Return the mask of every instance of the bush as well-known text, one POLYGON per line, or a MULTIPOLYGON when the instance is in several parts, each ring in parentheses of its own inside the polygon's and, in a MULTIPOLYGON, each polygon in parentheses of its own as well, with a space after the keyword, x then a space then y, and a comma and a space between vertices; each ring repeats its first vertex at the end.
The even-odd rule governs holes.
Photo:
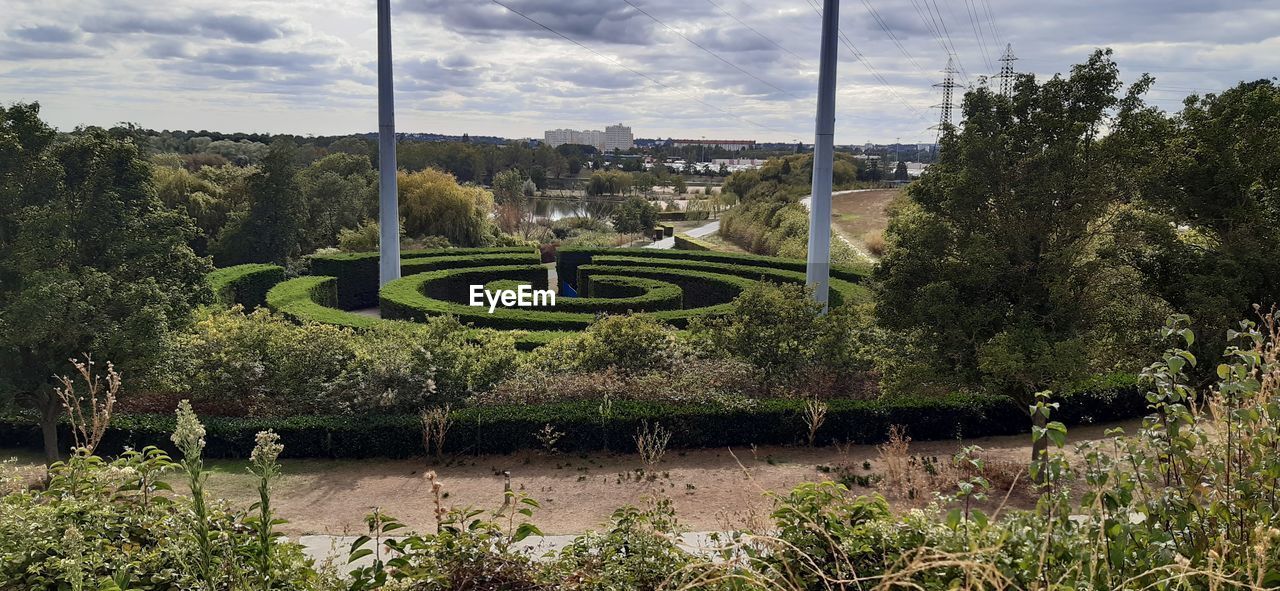
MULTIPOLYGON (((541 447, 537 435, 547 423, 566 433, 557 445, 563 451, 587 451, 604 449, 604 434, 618 442, 636 431, 642 421, 659 422, 673 433, 671 448, 699 448, 800 443, 806 435, 804 400, 768 399, 749 405, 692 405, 682 402, 614 401, 611 416, 602 419, 599 400, 531 405, 499 405, 456 408, 445 449, 452 453, 508 453, 541 447)), ((422 454, 421 429, 417 414, 364 415, 355 420, 349 415, 302 415, 274 418, 206 417, 208 457, 248 457, 256 432, 271 428, 281 435, 287 457, 409 457, 422 454)), ((827 417, 819 434, 819 442, 873 443, 882 441, 891 425, 904 425, 915 440, 1004 435, 1024 432, 1030 427, 1024 410, 1006 397, 960 394, 937 398, 905 398, 889 400, 830 400, 827 417)), ((100 449, 108 452, 154 444, 169 449, 168 437, 174 426, 172 414, 115 416, 100 449)), ((0 431, 0 445, 32 447, 39 444, 39 433, 28 418, 8 418, 0 431)))
POLYGON ((674 234, 674 241, 675 243, 674 248, 678 250, 710 251, 715 250, 713 245, 707 242, 681 234, 674 234))
POLYGON ((265 305, 267 292, 275 285, 284 279, 285 271, 283 267, 259 263, 250 263, 215 270, 206 276, 206 281, 214 295, 215 301, 224 307, 239 304, 250 310, 265 305))
POLYGON ((181 398, 189 398, 200 411, 216 415, 249 416, 317 415, 356 412, 415 412, 429 405, 457 402, 506 378, 515 364, 514 336, 490 331, 468 330, 451 318, 435 318, 422 325, 384 321, 360 330, 312 322, 297 324, 262 309, 247 315, 236 309, 218 311, 199 321, 192 331, 175 336, 163 363, 163 374, 169 377, 162 394, 147 398, 151 407, 169 408, 181 398))
MULTIPOLYGON (((573 248, 563 247, 557 250, 556 268, 560 280, 570 282, 576 289, 577 267, 584 264, 590 264, 595 256, 625 256, 655 259, 654 264, 658 265, 663 260, 671 259, 693 261, 705 261, 803 272, 807 269, 805 261, 801 260, 746 254, 709 251, 671 250, 636 248, 573 248)), ((832 265, 830 277, 854 283, 864 282, 869 274, 869 268, 843 265, 832 265)))
MULTIPOLYGON (((612 266, 629 268, 636 266, 649 266, 676 269, 687 269, 734 276, 755 280, 805 284, 806 279, 804 272, 799 270, 780 270, 759 266, 710 261, 690 261, 671 258, 657 261, 641 257, 604 255, 593 257, 591 267, 612 266)), ((831 306, 871 302, 871 293, 863 287, 837 278, 833 278, 829 280, 831 306)))
POLYGON ((621 233, 628 234, 645 232, 655 226, 657 209, 643 197, 633 196, 628 198, 616 207, 611 215, 611 219, 614 229, 621 233))
MULTIPOLYGON (((378 302, 379 272, 379 256, 376 252, 359 253, 316 254, 309 257, 311 274, 337 278, 337 307, 347 310, 375 307, 378 302)), ((446 264, 452 267, 464 267, 475 260, 466 257, 489 255, 503 255, 515 258, 489 260, 502 260, 509 264, 540 262, 540 257, 531 246, 507 246, 482 248, 405 250, 401 252, 402 265, 422 259, 442 257, 451 257, 446 264), (522 253, 530 254, 529 258, 521 257, 522 253)), ((410 267, 417 270, 427 270, 419 265, 410 267)))

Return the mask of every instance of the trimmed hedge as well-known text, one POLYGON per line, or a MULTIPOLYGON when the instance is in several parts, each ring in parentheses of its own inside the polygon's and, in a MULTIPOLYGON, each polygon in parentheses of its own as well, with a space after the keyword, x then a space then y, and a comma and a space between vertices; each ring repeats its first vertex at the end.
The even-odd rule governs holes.
MULTIPOLYGON (((268 308, 284 315, 297 322, 315 322, 355 329, 365 329, 402 322, 337 309, 325 303, 334 301, 335 277, 304 276, 279 284, 267 294, 268 308)), ((550 331, 523 332, 514 336, 516 349, 528 351, 573 333, 550 331)))
POLYGON ((280 283, 267 292, 267 306, 273 311, 278 312, 297 322, 310 321, 359 329, 370 328, 384 321, 379 318, 342 310, 334 307, 337 297, 337 279, 333 277, 308 275, 280 283))
POLYGON ((406 320, 424 320, 429 316, 449 314, 458 317, 462 322, 488 328, 527 330, 576 330, 584 328, 594 320, 594 314, 540 310, 499 308, 490 313, 487 307, 473 307, 465 303, 471 284, 487 284, 498 279, 512 279, 529 283, 538 289, 545 289, 548 281, 547 269, 539 265, 511 265, 460 269, 449 269, 413 275, 388 283, 380 292, 382 314, 384 318, 406 320))
MULTIPOLYGON (((506 453, 542 447, 536 435, 548 423, 566 434, 556 444, 562 451, 632 450, 631 437, 642 420, 657 422, 672 432, 671 448, 692 448, 801 443, 808 431, 804 421, 804 400, 761 400, 741 407, 658 402, 614 401, 611 417, 602 428, 597 401, 581 401, 536 405, 504 405, 461 408, 453 412, 445 448, 452 453, 506 453)), ((843 399, 829 400, 828 414, 817 436, 819 443, 877 443, 883 441, 891 425, 902 425, 916 441, 1019 434, 1029 431, 1028 411, 1007 397, 979 394, 956 394, 939 398, 904 398, 865 401, 843 399)), ((248 458, 258 431, 272 428, 282 436, 285 457, 408 457, 422 455, 420 422, 417 415, 305 416, 282 418, 204 417, 208 457, 248 458)), ((1056 399, 1063 404, 1053 418, 1070 423, 1128 419, 1147 413, 1143 391, 1132 374, 1097 377, 1056 399)), ((116 415, 99 450, 113 455, 127 446, 138 449, 151 444, 174 452, 169 437, 174 426, 174 415, 116 415)), ((40 448, 42 440, 34 413, 0 418, 0 447, 40 448)), ((67 423, 62 424, 63 440, 71 440, 67 423)))
MULTIPOLYGON (((678 260, 715 262, 746 266, 765 267, 776 269, 803 272, 807 269, 805 260, 747 254, 692 250, 676 250, 633 248, 610 248, 568 247, 557 250, 556 270, 562 281, 577 281, 577 266, 590 264, 595 256, 627 256, 656 259, 653 264, 658 265, 663 260, 674 259, 678 260)), ((839 265, 833 265, 830 272, 832 278, 855 283, 863 281, 869 274, 868 270, 839 265)), ((579 286, 571 284, 576 290, 579 286)))
POLYGON ((557 298, 557 308, 571 310, 578 308, 587 311, 610 313, 642 312, 668 310, 680 310, 683 306, 683 290, 678 286, 659 280, 637 277, 600 275, 593 277, 588 289, 588 298, 557 298))
POLYGON ((700 210, 690 211, 686 210, 682 211, 656 212, 656 220, 661 221, 694 221, 705 220, 710 217, 710 211, 700 210))
MULTIPOLYGON (((742 407, 625 401, 613 402, 612 415, 602 428, 597 401, 584 401, 539 405, 513 405, 470 407, 454 411, 445 449, 452 453, 507 453, 540 447, 537 434, 547 423, 565 433, 556 446, 566 452, 633 449, 631 438, 642 421, 657 422, 672 432, 671 448, 693 448, 800 443, 806 435, 803 400, 764 400, 742 407)), ((281 435, 285 457, 361 458, 366 457, 406 457, 422 455, 420 421, 413 415, 376 416, 305 416, 282 418, 205 417, 207 458, 245 458, 252 451, 256 432, 271 428, 281 435)), ((890 425, 904 425, 915 440, 1011 434, 1026 431, 1027 416, 1006 397, 956 395, 940 399, 876 401, 832 400, 818 439, 821 443, 840 442, 866 443, 883 441, 890 425)), ((175 423, 172 415, 116 415, 99 449, 113 455, 127 446, 138 449, 150 444, 173 451, 169 438, 175 423)), ((39 447, 41 438, 33 419, 18 418, 0 422, 0 446, 39 447)))
MULTIPOLYGON (((336 277, 338 281, 338 296, 337 307, 347 310, 375 307, 378 303, 379 276, 378 272, 379 256, 377 252, 364 253, 344 253, 312 255, 308 257, 311 274, 336 277)), ((488 265, 540 263, 540 254, 531 247, 515 247, 425 249, 401 251, 402 276, 430 270, 471 266, 481 262, 488 265), (420 259, 443 258, 433 263, 420 259)))
POLYGON ((673 237, 675 229, 673 225, 669 224, 658 224, 658 227, 662 229, 665 237, 673 237))
POLYGON ((674 234, 674 248, 678 250, 709 251, 715 250, 713 245, 707 242, 696 239, 683 234, 674 234))
POLYGON ((216 269, 206 276, 206 282, 212 291, 216 302, 221 305, 229 307, 240 303, 247 310, 266 305, 266 294, 275 285, 284 280, 285 270, 282 266, 259 263, 251 263, 216 269))
MULTIPOLYGON (((599 265, 632 268, 650 266, 667 268, 696 270, 736 276, 754 280, 765 280, 777 282, 806 284, 806 277, 803 272, 707 261, 694 261, 674 260, 654 261, 646 258, 627 256, 595 256, 593 260, 593 266, 599 265)), ((865 287, 839 279, 832 278, 829 282, 832 305, 838 306, 847 303, 862 303, 871 301, 871 294, 865 287)))

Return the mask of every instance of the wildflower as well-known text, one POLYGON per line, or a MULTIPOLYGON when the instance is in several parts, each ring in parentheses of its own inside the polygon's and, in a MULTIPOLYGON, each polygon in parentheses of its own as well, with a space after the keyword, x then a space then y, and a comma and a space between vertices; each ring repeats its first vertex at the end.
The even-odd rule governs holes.
POLYGON ((176 411, 177 424, 171 439, 186 457, 198 457, 202 452, 205 445, 205 429, 194 412, 188 400, 181 400, 176 411))
POLYGON ((280 436, 271 430, 267 430, 257 433, 255 447, 251 453, 251 462, 255 465, 261 468, 275 464, 277 459, 283 450, 283 446, 280 442, 280 436))

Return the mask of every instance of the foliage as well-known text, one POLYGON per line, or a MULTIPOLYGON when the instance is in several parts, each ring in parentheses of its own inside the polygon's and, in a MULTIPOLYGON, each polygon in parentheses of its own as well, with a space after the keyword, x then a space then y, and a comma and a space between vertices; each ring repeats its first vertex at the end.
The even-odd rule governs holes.
POLYGON ((801 284, 777 284, 761 281, 752 285, 735 300, 733 311, 723 317, 697 321, 691 324, 690 334, 705 354, 734 356, 760 369, 769 387, 804 390, 819 386, 810 382, 830 379, 827 389, 839 384, 838 391, 848 393, 851 383, 873 368, 873 357, 881 338, 863 313, 850 306, 837 308, 827 315, 821 315, 822 307, 812 299, 811 291, 801 284))
POLYGON ((184 215, 166 209, 153 190, 150 180, 151 168, 133 144, 108 138, 104 132, 88 132, 56 142, 55 132, 39 119, 39 106, 20 104, 0 109, 0 398, 23 397, 41 410, 47 431, 47 452, 52 459, 58 448, 53 426, 61 409, 53 392, 53 376, 66 373, 69 358, 85 353, 115 361, 125 375, 147 376, 167 332, 184 327, 193 308, 210 297, 203 278, 211 267, 188 247, 197 232, 184 215))
POLYGON ((307 217, 304 227, 302 251, 309 252, 321 247, 333 246, 343 232, 360 227, 362 222, 377 215, 377 176, 367 157, 350 154, 334 154, 320 159, 297 172, 296 180, 302 199, 306 205, 307 217))
POLYGON ((400 206, 400 213, 404 220, 404 229, 407 235, 412 237, 432 235, 445 237, 452 244, 463 246, 483 246, 490 240, 493 230, 489 217, 494 205, 494 198, 492 194, 480 187, 459 185, 453 175, 433 169, 427 169, 414 173, 400 172, 398 181, 400 206))
POLYGON ((246 178, 246 188, 251 202, 246 211, 239 211, 232 215, 211 250, 217 263, 222 266, 254 262, 284 263, 290 258, 302 254, 308 216, 307 203, 296 178, 297 168, 295 163, 296 147, 290 140, 280 140, 273 143, 263 159, 259 170, 246 178))
POLYGON ((586 193, 591 196, 608 195, 617 195, 625 193, 632 186, 633 180, 632 174, 622 171, 610 170, 593 173, 588 182, 586 193))
POLYGON ((284 279, 285 271, 283 267, 260 263, 250 263, 215 270, 207 276, 206 281, 214 296, 214 300, 221 305, 228 306, 239 304, 249 309, 265 305, 267 292, 284 279))
POLYGON ((435 319, 422 326, 382 323, 360 331, 315 323, 295 324, 261 309, 249 314, 236 310, 215 311, 197 323, 193 331, 175 336, 164 369, 174 382, 168 389, 189 396, 196 406, 217 414, 276 416, 346 412, 412 412, 435 402, 458 400, 505 377, 515 353, 510 339, 469 331, 449 318, 435 319))
MULTIPOLYGON (((1138 327, 1151 325, 1168 310, 1164 302, 1150 294, 1139 271, 1122 257, 1108 255, 1114 245, 1124 240, 1115 221, 1125 208, 1122 196, 1111 190, 1113 179, 1124 175, 1097 142, 1102 131, 1113 125, 1120 83, 1115 65, 1105 52, 1097 52, 1065 78, 1057 76, 1040 84, 1030 77, 1021 77, 1011 100, 980 88, 966 95, 962 131, 950 130, 943 136, 940 159, 909 191, 910 200, 893 211, 887 234, 889 245, 876 274, 878 319, 890 330, 917 331, 934 378, 949 387, 981 384, 1029 404, 1033 392, 1075 381, 1082 375, 1119 368, 1142 353, 1151 341, 1138 327)), ((1142 81, 1131 89, 1130 102, 1146 87, 1142 81)))
POLYGON ((646 199, 633 195, 617 206, 611 215, 611 220, 615 230, 623 234, 644 233, 653 228, 656 221, 656 208, 646 199))

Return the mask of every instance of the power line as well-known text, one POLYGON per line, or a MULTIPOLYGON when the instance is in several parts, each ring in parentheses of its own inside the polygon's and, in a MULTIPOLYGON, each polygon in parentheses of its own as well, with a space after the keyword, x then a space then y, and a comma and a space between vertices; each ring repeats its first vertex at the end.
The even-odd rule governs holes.
POLYGON ((685 35, 652 15, 629 0, 622 0, 626 4, 665 28, 679 36, 686 41, 725 64, 761 83, 766 85, 784 94, 794 94, 775 85, 757 76, 728 60, 685 35))
MULTIPOLYGON (((932 9, 937 18, 937 23, 951 49, 951 56, 955 61, 955 66, 959 67, 959 72, 967 85, 969 82, 967 69, 959 58, 959 54, 950 33, 940 9, 937 4, 937 0, 932 0, 932 9)), ((930 0, 923 0, 926 7, 930 6, 930 0)))
POLYGON ((891 39, 897 47, 918 72, 924 75, 924 70, 911 55, 903 44, 874 7, 868 0, 861 0, 879 26, 891 39))
POLYGON ((809 61, 781 45, 740 19, 718 4, 713 0, 706 1, 739 24, 779 49, 800 60, 805 61, 809 61))
POLYGON ((664 83, 657 79, 627 66, 618 60, 595 50, 536 20, 520 11, 513 8, 499 0, 490 0, 494 3, 547 31, 589 52, 655 84, 673 92, 680 94, 702 105, 760 128, 781 133, 793 133, 788 131, 768 126, 731 112, 664 83))
POLYGON ((972 0, 965 0, 967 14, 973 31, 988 71, 993 69, 982 30, 973 8, 972 0))
MULTIPOLYGON (((855 60, 863 64, 883 87, 896 97, 903 105, 909 109, 919 118, 925 118, 923 113, 918 109, 906 101, 893 87, 874 67, 848 38, 842 30, 838 30, 839 39, 846 48, 853 56, 855 60)), ((823 12, 820 7, 815 4, 814 0, 805 0, 820 18, 823 12)))

